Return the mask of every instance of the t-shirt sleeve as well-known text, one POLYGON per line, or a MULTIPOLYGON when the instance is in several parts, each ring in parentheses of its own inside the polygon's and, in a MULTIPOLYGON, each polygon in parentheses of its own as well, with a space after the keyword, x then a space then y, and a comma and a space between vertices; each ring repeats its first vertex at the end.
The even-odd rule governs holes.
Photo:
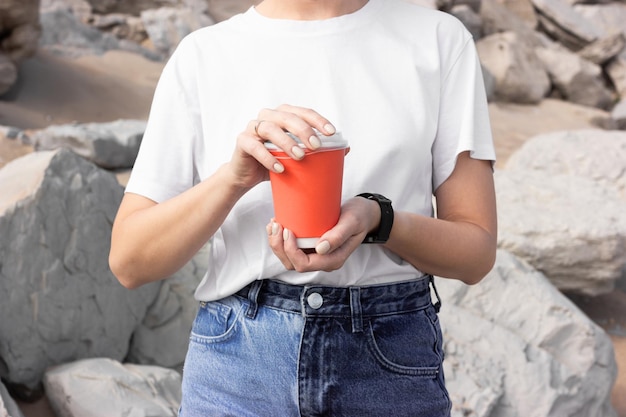
POLYGON ((125 191, 141 195, 157 202, 162 202, 179 194, 193 186, 196 175, 193 160, 193 148, 201 131, 199 112, 192 95, 194 78, 191 52, 189 46, 189 39, 185 38, 166 64, 157 84, 144 136, 125 191))
POLYGON ((473 39, 467 33, 462 49, 444 76, 441 86, 441 93, 437 135, 432 147, 433 157, 433 190, 437 189, 450 175, 454 169, 458 155, 469 150, 471 158, 495 161, 495 155, 482 70, 473 39))

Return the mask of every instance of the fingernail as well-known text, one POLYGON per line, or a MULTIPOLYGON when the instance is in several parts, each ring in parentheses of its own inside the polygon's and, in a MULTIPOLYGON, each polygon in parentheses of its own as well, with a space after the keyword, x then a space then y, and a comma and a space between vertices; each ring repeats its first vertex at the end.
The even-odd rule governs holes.
POLYGON ((326 124, 324 127, 325 132, 329 134, 334 134, 336 131, 335 127, 331 124, 326 124))
POLYGON ((282 173, 284 170, 284 166, 281 164, 277 162, 273 165, 273 167, 274 171, 278 173, 282 173))
POLYGON ((314 149, 318 149, 321 145, 321 141, 319 139, 316 135, 312 135, 309 140, 310 143, 312 148, 314 149))
POLYGON ((276 222, 272 222, 271 225, 271 235, 274 236, 278 235, 279 227, 277 223, 276 222))
POLYGON ((295 157, 299 159, 303 157, 304 157, 305 153, 303 149, 298 146, 294 146, 292 149, 292 152, 295 157))
POLYGON ((328 253, 330 250, 330 243, 327 241, 322 241, 317 245, 315 249, 318 254, 322 255, 328 253))
POLYGON ((285 241, 289 239, 289 235, 290 233, 288 229, 283 229, 283 240, 285 240, 285 241))

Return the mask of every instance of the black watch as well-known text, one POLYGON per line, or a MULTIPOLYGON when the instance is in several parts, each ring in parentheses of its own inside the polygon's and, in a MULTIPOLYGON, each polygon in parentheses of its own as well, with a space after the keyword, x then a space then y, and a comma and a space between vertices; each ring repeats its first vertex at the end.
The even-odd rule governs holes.
POLYGON ((394 219, 394 213, 391 200, 379 194, 371 193, 362 193, 357 196, 376 201, 379 205, 381 210, 381 217, 378 229, 367 234, 362 243, 367 244, 375 243, 378 244, 386 243, 390 235, 394 219))

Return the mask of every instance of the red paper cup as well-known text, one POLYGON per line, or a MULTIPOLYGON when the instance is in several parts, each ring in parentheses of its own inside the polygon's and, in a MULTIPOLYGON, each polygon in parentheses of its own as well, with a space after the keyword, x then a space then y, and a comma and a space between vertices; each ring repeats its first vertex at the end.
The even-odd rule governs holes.
MULTIPOLYGON (((285 171, 279 174, 270 171, 270 178, 273 200, 276 221, 294 234, 299 248, 314 248, 320 236, 337 224, 340 215, 344 158, 349 148, 347 142, 342 139, 340 132, 332 136, 319 135, 322 145, 319 149, 312 151, 299 144, 305 151, 305 157, 301 160, 295 160, 269 142, 265 144, 269 151, 283 164, 285 171)), ((299 142, 301 142, 291 134, 290 136, 299 142)))

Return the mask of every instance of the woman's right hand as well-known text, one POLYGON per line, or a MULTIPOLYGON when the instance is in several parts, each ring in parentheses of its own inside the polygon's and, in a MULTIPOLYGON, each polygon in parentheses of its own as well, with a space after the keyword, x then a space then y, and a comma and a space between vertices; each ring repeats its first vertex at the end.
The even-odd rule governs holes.
POLYGON ((335 134, 335 128, 328 120, 312 109, 288 105, 282 105, 274 109, 264 109, 259 112, 257 119, 249 122, 245 130, 239 134, 234 152, 228 167, 233 175, 233 181, 238 187, 249 189, 261 182, 268 179, 270 170, 277 173, 283 172, 284 168, 277 158, 272 155, 263 144, 267 141, 271 142, 292 158, 298 160, 304 158, 304 151, 286 132, 290 133, 298 137, 306 147, 312 150, 317 149, 321 144, 313 129, 318 130, 321 134, 330 135, 335 134))

